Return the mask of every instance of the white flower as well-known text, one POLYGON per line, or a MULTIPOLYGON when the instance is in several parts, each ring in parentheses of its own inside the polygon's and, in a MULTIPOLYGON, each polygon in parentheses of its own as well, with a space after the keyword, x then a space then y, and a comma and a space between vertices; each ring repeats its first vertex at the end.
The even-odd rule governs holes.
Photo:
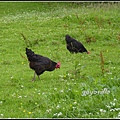
POLYGON ((50 111, 51 113, 51 109, 49 109, 45 111, 49 113, 50 111))
POLYGON ((113 106, 115 106, 115 103, 111 102, 109 103, 113 106))
POLYGON ((36 87, 35 90, 37 91, 36 87))
POLYGON ((120 111, 118 114, 118 117, 120 117, 120 111))
POLYGON ((102 110, 104 109, 100 109, 100 112, 104 111, 102 110))
POLYGON ((115 103, 111 104, 114 106, 115 106, 115 103))
POLYGON ((89 115, 92 115, 92 113, 89 113, 89 115))
POLYGON ((74 103, 75 104, 77 104, 76 100, 74 103))
POLYGON ((110 102, 111 105, 114 103, 110 102))
POLYGON ((103 110, 104 114, 106 111, 107 110, 103 110))
POLYGON ((108 72, 108 74, 112 74, 112 72, 108 72))
POLYGON ((0 104, 4 103, 2 102, 4 101, 0 101, 0 104))
POLYGON ((97 112, 95 113, 99 114, 99 112, 97 112))
POLYGON ((53 115, 53 116, 57 116, 57 113, 56 113, 54 114, 53 115))
POLYGON ((0 114, 0 116, 5 116, 2 114, 0 114))
POLYGON ((61 107, 59 106, 58 104, 56 107, 57 109, 61 107))
POLYGON ((76 109, 76 107, 71 107, 74 109, 76 109))
POLYGON ((100 109, 100 113, 101 112, 105 113, 106 111, 107 110, 100 109))
POLYGON ((62 115, 62 112, 59 112, 57 116, 58 116, 58 117, 62 115))
POLYGON ((119 111, 119 108, 114 108, 115 111, 119 111))
POLYGON ((13 93, 12 96, 15 97, 15 93, 13 93))
POLYGON ((65 91, 61 90, 60 90, 61 93, 65 91))
POLYGON ((111 106, 107 105, 106 106, 107 108, 111 108, 111 106))
POLYGON ((18 98, 22 98, 22 96, 18 96, 18 98))
POLYGON ((57 88, 54 88, 54 90, 57 90, 57 88))

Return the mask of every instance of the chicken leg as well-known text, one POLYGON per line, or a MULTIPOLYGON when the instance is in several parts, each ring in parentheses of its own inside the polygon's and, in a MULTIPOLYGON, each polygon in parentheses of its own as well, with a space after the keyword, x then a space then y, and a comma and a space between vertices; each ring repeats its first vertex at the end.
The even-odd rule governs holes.
MULTIPOLYGON (((32 80, 34 82, 36 77, 36 73, 34 71, 34 76, 32 80)), ((40 79, 40 76, 38 74, 38 79, 40 79)))
POLYGON ((32 80, 34 82, 35 81, 36 73, 34 71, 34 76, 32 80))

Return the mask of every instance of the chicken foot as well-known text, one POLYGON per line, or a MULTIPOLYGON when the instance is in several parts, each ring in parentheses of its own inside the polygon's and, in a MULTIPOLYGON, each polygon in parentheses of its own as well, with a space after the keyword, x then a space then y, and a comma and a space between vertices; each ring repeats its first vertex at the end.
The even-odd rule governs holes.
MULTIPOLYGON (((36 77, 36 73, 34 71, 34 76, 32 80, 34 82, 36 77)), ((40 79, 40 76, 38 74, 38 79, 40 79)))

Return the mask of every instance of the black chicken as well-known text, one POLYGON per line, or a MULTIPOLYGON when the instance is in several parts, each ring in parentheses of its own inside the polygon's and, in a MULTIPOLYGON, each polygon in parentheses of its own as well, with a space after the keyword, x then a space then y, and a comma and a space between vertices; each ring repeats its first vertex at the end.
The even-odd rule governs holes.
POLYGON ((38 54, 36 54, 30 49, 26 48, 26 53, 29 63, 30 68, 34 70, 35 71, 34 76, 32 80, 33 82, 35 79, 35 75, 36 73, 38 77, 38 79, 40 75, 46 71, 53 71, 56 67, 56 69, 59 68, 60 68, 60 62, 57 63, 53 61, 48 58, 38 54))
POLYGON ((79 53, 80 52, 81 53, 86 52, 88 54, 91 52, 87 51, 87 50, 83 45, 82 43, 78 41, 71 37, 67 34, 65 37, 66 42, 66 46, 67 48, 70 52, 71 53, 79 53))

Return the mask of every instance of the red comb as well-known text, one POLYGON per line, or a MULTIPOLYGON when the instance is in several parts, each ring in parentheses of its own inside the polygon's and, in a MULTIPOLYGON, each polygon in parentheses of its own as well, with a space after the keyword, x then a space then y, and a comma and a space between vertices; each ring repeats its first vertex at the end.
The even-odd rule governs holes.
POLYGON ((60 65, 62 63, 58 62, 57 64, 60 65))

